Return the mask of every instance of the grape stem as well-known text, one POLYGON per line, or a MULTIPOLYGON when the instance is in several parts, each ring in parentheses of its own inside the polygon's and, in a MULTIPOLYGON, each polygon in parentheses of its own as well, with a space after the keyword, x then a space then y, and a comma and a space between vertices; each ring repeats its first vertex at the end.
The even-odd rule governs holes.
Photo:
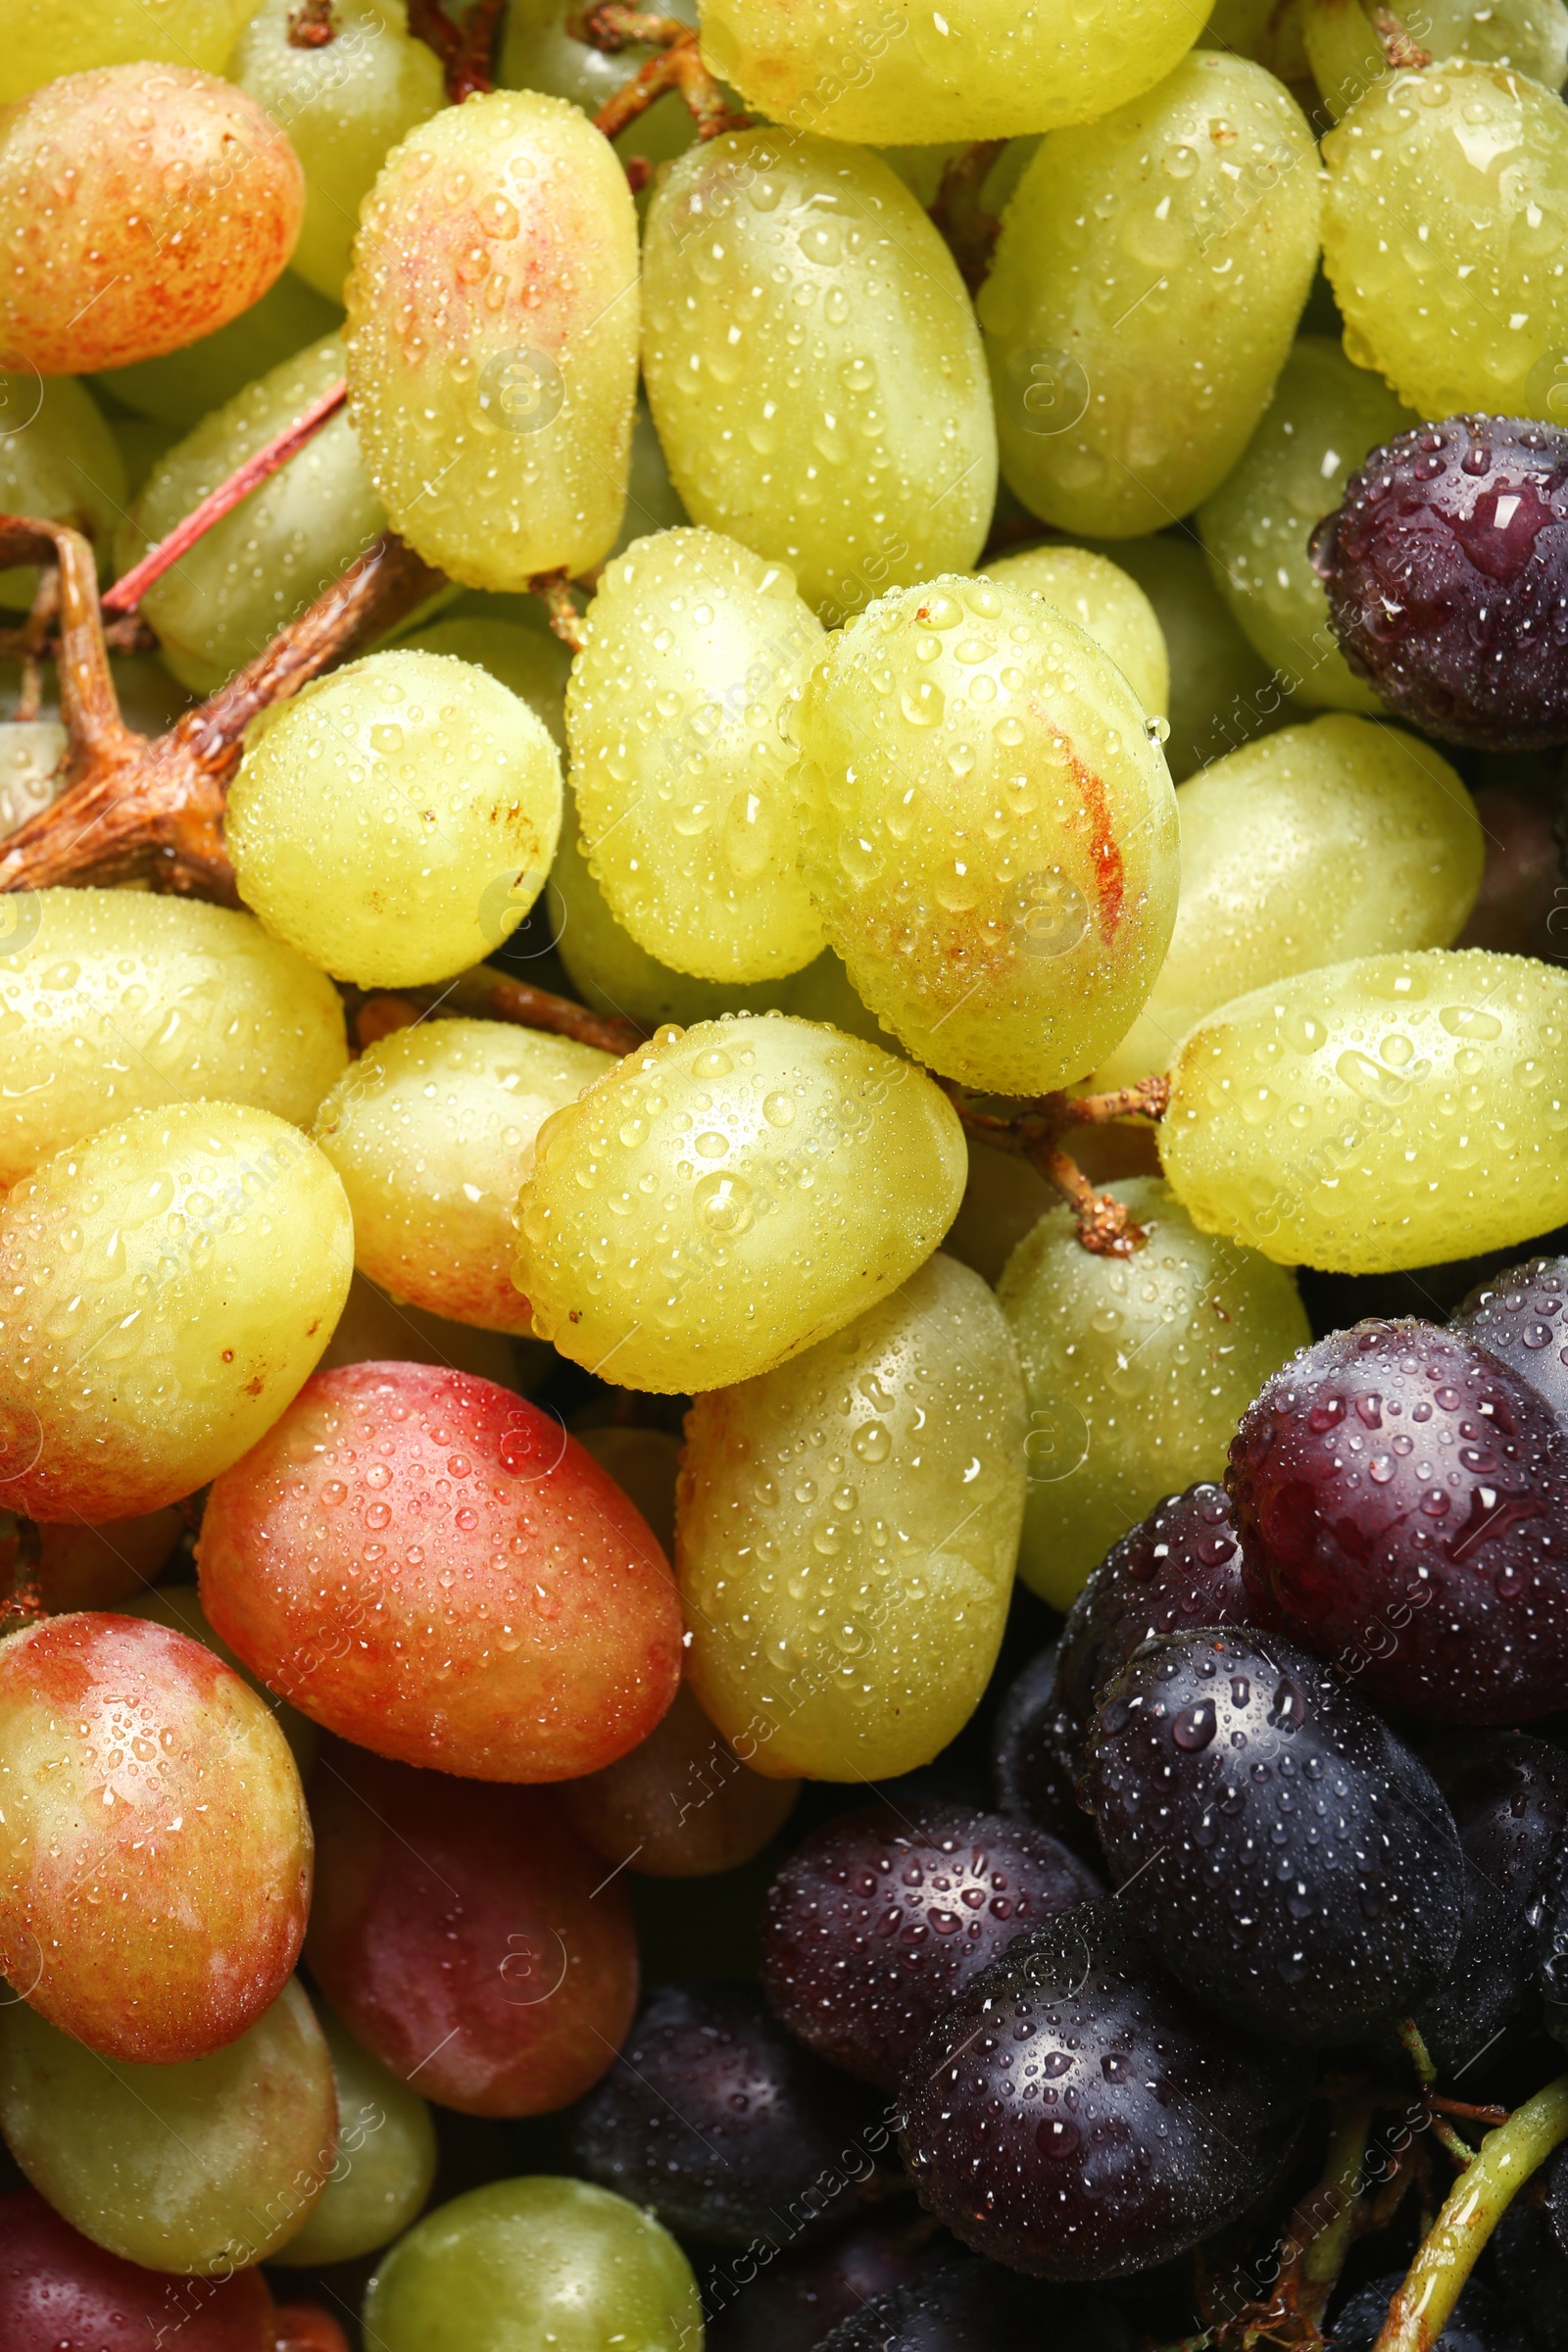
MULTIPOLYGON (((652 47, 656 53, 599 112, 595 125, 611 140, 669 90, 677 90, 696 123, 699 139, 706 140, 748 125, 749 118, 728 109, 721 87, 701 59, 699 33, 678 20, 635 9, 618 0, 601 0, 571 31, 581 40, 610 54, 631 45, 652 47)), ((647 166, 639 176, 646 185, 647 166)))
POLYGON ((575 655, 583 650, 585 642, 582 620, 571 593, 569 577, 564 568, 531 575, 527 583, 529 592, 540 599, 546 607, 551 629, 575 655))
POLYGON ((289 45, 303 49, 318 49, 330 44, 337 36, 338 30, 331 0, 302 0, 302 4, 291 11, 288 18, 286 37, 289 45))
POLYGON ((461 27, 452 24, 442 0, 407 0, 408 32, 430 48, 443 66, 447 97, 452 104, 461 104, 470 96, 488 94, 494 89, 495 66, 508 0, 475 0, 461 27))
POLYGON ((976 294, 990 271, 1001 220, 985 209, 981 200, 984 183, 1007 143, 1003 138, 977 141, 949 161, 943 171, 937 196, 928 215, 948 245, 971 295, 976 294))
POLYGON ((1008 1114, 981 1111, 955 1081, 938 1078, 968 1132, 1002 1150, 1023 1156, 1060 1193, 1074 1210, 1078 1242, 1094 1255, 1131 1256, 1148 1241, 1147 1229, 1133 1222, 1125 1205, 1107 1194, 1098 1194, 1060 1140, 1064 1130, 1075 1125, 1100 1124, 1134 1115, 1158 1121, 1169 1104, 1170 1084, 1163 1074, 1154 1074, 1124 1088, 1099 1095, 1073 1096, 1057 1093, 1039 1098, 1008 1114))
POLYGON ((1409 34, 1393 10, 1385 6, 1374 6, 1370 12, 1372 27, 1383 50, 1389 71, 1424 69, 1433 62, 1432 56, 1409 34))
POLYGON ((443 985, 361 998, 353 1009, 355 1033, 362 1050, 398 1029, 412 1026, 439 1010, 500 1020, 571 1039, 616 1056, 623 1056, 647 1042, 647 1032, 626 1019, 599 1014, 582 1005, 484 963, 443 985))

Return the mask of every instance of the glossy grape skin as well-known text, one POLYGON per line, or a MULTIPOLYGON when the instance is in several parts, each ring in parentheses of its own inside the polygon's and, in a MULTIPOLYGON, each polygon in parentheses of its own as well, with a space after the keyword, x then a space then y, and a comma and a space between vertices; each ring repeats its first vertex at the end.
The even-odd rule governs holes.
POLYGON ((1534 1258, 1476 1287, 1449 1318, 1449 1328, 1459 1339, 1482 1347, 1538 1390, 1561 1420, 1568 1420, 1568 1260, 1534 1258))
POLYGON ((564 754, 566 746, 564 706, 565 687, 572 658, 564 644, 545 627, 535 628, 461 611, 421 628, 398 642, 410 650, 450 655, 484 669, 530 707, 564 754))
POLYGON ((1169 711, 1171 677, 1167 647, 1152 606, 1136 581, 1104 555, 1069 546, 1049 544, 992 562, 981 576, 1034 593, 1078 623, 1122 671, 1146 712, 1163 716, 1169 711))
POLYGON ((801 1787, 797 1779, 766 1778, 749 1768, 705 1714, 684 1682, 668 1711, 639 1747, 596 1775, 563 1785, 561 1808, 573 1827, 611 1862, 651 1877, 681 1879, 704 1877, 735 1868, 767 1846, 793 1809, 801 1787))
POLYGON ((1568 1031, 1568 976, 1528 959, 1481 951, 1437 950, 1361 958, 1288 978, 1211 1012, 1186 1037, 1171 1066, 1172 1099, 1158 1136, 1163 1174, 1197 1227, 1246 1243, 1276 1261, 1348 1273, 1383 1273, 1516 1246, 1568 1218, 1568 1100, 1562 1078, 1562 1042, 1568 1031))
MULTIPOLYGON (((72 522, 85 530, 98 551, 100 573, 106 569, 115 527, 125 497, 125 471, 115 437, 85 387, 71 379, 45 380, 29 371, 0 374, 0 512, 72 522)), ((36 565, 0 569, 0 605, 24 612, 30 606, 40 577, 36 565)))
POLYGON ((704 2280, 707 2352, 814 2352, 828 2330, 900 2284, 951 2257, 954 2250, 936 2237, 930 2220, 902 2200, 883 2213, 859 2219, 825 2240, 809 2238, 763 2265, 749 2252, 718 2263, 704 2280))
POLYGON ((996 1808, 1001 1813, 1034 1824, 1098 1870, 1102 1863, 1091 1822, 1079 1803, 1076 1785, 1083 1772, 1083 1721, 1062 1701, 1057 1681, 1057 1643, 1052 1642, 1030 1662, 1004 1692, 994 1723, 991 1741, 991 1770, 996 1808))
POLYGON ((1178 876, 1176 807, 1164 759, 1125 677, 1072 619, 1015 585, 948 578, 887 596, 830 639, 795 712, 805 872, 825 927, 858 994, 916 1057, 969 1087, 1032 1096, 1085 1075, 1130 1024, 1152 985, 1174 922, 1178 876))
POLYGON ((498 91, 440 112, 392 151, 364 205, 345 298, 352 414, 370 473, 394 525, 428 563, 470 587, 521 591, 533 573, 560 567, 582 573, 608 556, 622 522, 635 394, 639 305, 635 210, 616 157, 572 105, 532 93, 498 91))
POLYGON ((135 1111, 202 1099, 246 1103, 302 1126, 348 1064, 341 999, 323 975, 245 914, 189 900, 112 890, 62 888, 40 891, 29 902, 28 937, 10 947, 0 965, 0 1033, 4 1033, 7 1093, 0 1109, 0 1185, 14 1185, 54 1152, 82 1143, 135 1111))
POLYGON ((985 1690, 1004 1633, 1023 1504, 1025 1416, 1016 1357, 1003 1315, 979 1277, 938 1252, 888 1298, 803 1356, 752 1382, 700 1396, 691 1411, 677 1501, 677 1570, 691 1630, 688 1670, 697 1697, 745 1761, 768 1776, 880 1781, 926 1763, 961 1730, 985 1690))
POLYGON ((1313 2074, 1302 2054, 1280 2045, 1257 2046, 1198 2009, 1164 1972, 1114 1897, 1073 1909, 1019 1939, 970 1984, 922 2044, 905 2083, 901 2147, 922 2202, 973 2250, 1027 2274, 1065 2281, 1123 2277, 1147 2270, 1195 2244, 1249 2206, 1288 2157, 1305 2110, 1313 2074))
POLYGON ((243 1453, 280 1414, 316 1364, 342 1307, 352 1268, 351 1221, 338 1177, 313 1144, 270 1112, 228 1103, 194 1102, 142 1111, 45 1160, 0 1202, 0 1504, 38 1519, 103 1520, 152 1511, 194 1491, 243 1453))
POLYGON ((435 2129, 426 2101, 356 2041, 324 2006, 317 2018, 330 2056, 338 2116, 336 2160, 302 2228, 296 2229, 270 2259, 280 2266, 318 2268, 358 2257, 386 2245, 416 2220, 435 2178, 438 2152, 435 2129))
POLYGON ((553 1417, 488 1381, 432 1367, 373 1362, 318 1374, 249 1456, 213 1487, 199 1551, 202 1603, 215 1629, 270 1686, 318 1722, 373 1752, 469 1779, 533 1782, 575 1778, 613 1760, 646 1737, 672 1701, 680 1671, 680 1607, 664 1555, 632 1504, 553 1417))
POLYGON ((0 68, 0 104, 11 102, 63 75, 105 67, 155 61, 220 75, 255 0, 21 0, 8 11, 4 61, 0 68))
POLYGON ((1278 722, 1284 704, 1282 682, 1273 678, 1218 593, 1201 551, 1186 538, 1154 536, 1108 541, 1100 550, 1132 577, 1150 599, 1167 648, 1170 674, 1169 732, 1164 749, 1170 771, 1177 782, 1278 722))
MULTIPOLYGON (((1437 63, 1462 58, 1513 68, 1514 73, 1554 89, 1561 86, 1568 64, 1568 18, 1559 0, 1502 0, 1500 5, 1477 6, 1474 0, 1424 0, 1418 45, 1437 63)), ((1389 67, 1383 44, 1363 9, 1345 0, 1306 0, 1301 10, 1301 33, 1312 73, 1331 115, 1337 122, 1389 67)))
POLYGON ((10 2352, 160 2352, 177 2329, 180 2352, 274 2352, 273 2301, 261 2273, 247 2270, 205 2283, 196 2294, 175 2278, 122 2261, 86 2240, 34 2192, 0 2197, 0 2335, 10 2352))
POLYGON ((585 2181, 538 2176, 491 2182, 435 2210, 388 2253, 369 2283, 363 2315, 368 2339, 390 2352, 506 2352, 554 2339, 552 2352, 598 2352, 619 2341, 645 2352, 683 2352, 702 2336, 702 2312, 695 2279, 680 2247, 650 2216, 585 2181))
MULTIPOLYGON (((190 1583, 138 1586, 136 1595, 122 1600, 118 1613, 156 1624, 202 1643, 253 1690, 270 1713, 288 1744, 303 1781, 308 1776, 320 1743, 317 1726, 282 1699, 278 1699, 226 1643, 218 1637, 202 1612, 197 1587, 190 1583)), ((99 1601, 90 1605, 113 1608, 114 1602, 99 1601)))
POLYGON ((878 156, 834 142, 760 129, 724 134, 677 159, 654 193, 644 248, 646 320, 642 358, 649 401, 674 484, 693 521, 730 535, 769 562, 790 565, 803 598, 830 623, 860 610, 880 588, 969 568, 981 553, 996 492, 996 439, 979 333, 955 261, 916 200, 878 156))
POLYGON ((1250 60, 1198 50, 1156 86, 1093 122, 1049 135, 1008 205, 994 266, 977 301, 995 389, 1004 479, 1031 513, 1068 532, 1120 538, 1157 530, 1205 500, 1242 457, 1287 356, 1317 259, 1319 205, 1315 151, 1308 126, 1283 86, 1250 60))
POLYGON ((0 1644, 0 1967, 43 2018, 106 2055, 139 2064, 171 2064, 203 2056, 236 2039, 272 2004, 292 1971, 304 1933, 312 1875, 312 1834, 293 1758, 265 1706, 241 1680, 200 1645, 164 1628, 113 1616, 87 1614, 43 1620, 0 1644))
POLYGON ((511 1280, 517 1184, 530 1168, 535 1134, 545 1118, 613 1067, 613 1057, 591 1047, 497 1021, 442 1018, 396 1031, 369 1047, 320 1105, 314 1136, 343 1180, 355 1223, 356 1259, 362 1270, 400 1299, 482 1329, 529 1333, 529 1305, 511 1280))
POLYGON ((1069 2300, 1058 2292, 1050 2293, 998 2264, 972 2257, 932 2267, 926 2274, 878 2296, 820 2339, 814 2352, 1029 2352, 1044 2340, 1065 2352, 1122 2352, 1130 2336, 1126 2321, 1111 2304, 1069 2300))
POLYGON ((67 75, 24 99, 0 121, 0 226, 10 259, 0 298, 0 359, 51 376, 114 368, 172 351, 224 324, 264 294, 289 261, 303 205, 303 175, 285 137, 255 103, 231 84, 182 66, 128 64, 67 75))
POLYGON ((1355 1678, 1372 1700, 1433 1721, 1480 1726, 1526 1722, 1560 1707, 1568 1624, 1568 1432, 1532 1386, 1472 1343, 1417 1321, 1364 1323, 1315 1344, 1270 1382, 1244 1417, 1232 1447, 1229 1482, 1249 1579, 1271 1601, 1286 1632, 1355 1678))
POLYGON ((318 296, 289 270, 254 304, 226 325, 172 354, 97 374, 94 386, 142 417, 175 427, 181 435, 283 363, 342 325, 342 309, 318 296))

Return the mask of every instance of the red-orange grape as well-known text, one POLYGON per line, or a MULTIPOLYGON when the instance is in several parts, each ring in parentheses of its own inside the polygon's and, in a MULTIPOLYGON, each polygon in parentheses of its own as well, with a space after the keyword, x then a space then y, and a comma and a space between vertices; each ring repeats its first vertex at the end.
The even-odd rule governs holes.
POLYGON ((8 2352, 151 2352, 176 2341, 180 2352, 274 2352, 272 2297, 260 2272, 245 2269, 222 2278, 178 2278, 126 2262, 81 2236, 30 2190, 0 2199, 0 2341, 8 2352))

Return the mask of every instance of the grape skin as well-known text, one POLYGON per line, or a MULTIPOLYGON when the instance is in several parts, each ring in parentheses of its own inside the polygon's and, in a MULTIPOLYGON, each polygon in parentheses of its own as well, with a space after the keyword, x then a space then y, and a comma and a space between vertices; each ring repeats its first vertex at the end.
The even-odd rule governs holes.
MULTIPOLYGON (((86 530, 98 550, 100 574, 107 565, 115 528, 125 500, 125 470, 115 437, 84 386, 70 378, 42 380, 28 372, 0 375, 0 413, 7 428, 0 438, 0 512, 71 522, 86 530)), ((40 575, 36 565, 0 569, 0 605, 25 612, 36 593, 40 575)))
POLYGON ((1074 1601, 1060 1639, 1055 1690, 1080 1739, 1104 1690, 1150 1638, 1202 1628, 1266 1626, 1273 1620, 1256 1590, 1244 1576, 1241 1548, 1227 1495, 1219 1485, 1203 1481, 1164 1499, 1106 1554, 1074 1601))
POLYGON ((255 0, 14 0, 7 12, 3 64, 0 68, 0 104, 9 103, 65 74, 141 61, 159 61, 220 75, 235 39, 255 5, 255 0))
POLYGON ((95 2352, 155 2352, 160 2329, 180 2328, 181 2352, 262 2352, 275 2336, 275 2310, 263 2274, 250 2269, 203 2287, 194 2307, 167 2276, 138 2268, 105 2252, 77 2233, 38 2195, 28 2192, 0 2198, 0 2240, 6 2251, 0 2270, 0 2330, 9 2352, 59 2352, 64 2328, 68 2344, 91 2344, 95 2352))
POLYGON ((315 2269, 367 2254, 390 2242, 418 2218, 434 2180, 438 2153, 435 2128, 426 2101, 363 2048, 324 2006, 317 2019, 330 2055, 335 2087, 340 2158, 305 2221, 270 2258, 274 2265, 315 2269))
POLYGON ((318 1728, 285 1701, 278 1699, 226 1643, 217 1636, 201 1609, 198 1589, 192 1583, 138 1587, 137 1594, 121 1602, 118 1613, 162 1625, 203 1644, 251 1687, 268 1707, 289 1746, 302 1779, 308 1775, 318 1749, 318 1728))
POLYGON ((1487 1348, 1539 1390, 1562 1421, 1568 1420, 1568 1260, 1534 1258, 1476 1287, 1453 1313, 1449 1326, 1455 1335, 1487 1348))
MULTIPOLYGON (((747 1767, 706 1715, 685 1681, 668 1711, 641 1745, 596 1774, 562 1786, 561 1808, 573 1827, 612 1863, 651 1877, 682 1879, 710 1876, 736 1868, 767 1846, 792 1812, 801 1788, 798 1779, 768 1779, 747 1767)), ((658 1433, 587 1433, 646 1437, 658 1433)))
POLYGON ((1105 555, 1053 543, 991 563, 981 576, 1036 594, 1076 622, 1123 672, 1147 714, 1168 716, 1171 679, 1167 647, 1152 606, 1140 585, 1105 555))
POLYGON ((244 391, 247 387, 342 325, 341 307, 323 300, 288 269, 253 306, 222 327, 172 354, 97 374, 94 386, 144 418, 175 427, 182 435, 244 391))
MULTIPOLYGON (((1568 65, 1568 19, 1560 0, 1502 0, 1478 8, 1473 0, 1424 0, 1418 43, 1433 61, 1444 63, 1462 58, 1512 68, 1516 74, 1555 90, 1561 87, 1568 65)), ((1341 120, 1360 96, 1389 71, 1384 47, 1362 10, 1336 5, 1336 0, 1305 0, 1301 10, 1301 36, 1312 74, 1335 121, 1341 120)))
POLYGON ((1135 580, 1151 601, 1167 648, 1170 674, 1169 732, 1164 748, 1171 774, 1178 782, 1276 723, 1285 710, 1284 682, 1272 676, 1215 588, 1205 557, 1190 540, 1158 535, 1103 542, 1100 550, 1135 580))

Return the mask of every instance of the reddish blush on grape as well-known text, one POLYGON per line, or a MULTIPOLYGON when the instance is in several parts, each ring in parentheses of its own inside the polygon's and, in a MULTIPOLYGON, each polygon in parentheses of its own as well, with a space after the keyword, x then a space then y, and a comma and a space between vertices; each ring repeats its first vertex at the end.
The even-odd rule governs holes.
POLYGON ((273 2299, 261 2273, 245 2269, 220 2279, 174 2277, 143 2269, 108 2252, 79 2234, 32 2191, 0 2197, 0 2344, 14 2352, 157 2352, 176 2343, 180 2352, 274 2352, 273 2299))

